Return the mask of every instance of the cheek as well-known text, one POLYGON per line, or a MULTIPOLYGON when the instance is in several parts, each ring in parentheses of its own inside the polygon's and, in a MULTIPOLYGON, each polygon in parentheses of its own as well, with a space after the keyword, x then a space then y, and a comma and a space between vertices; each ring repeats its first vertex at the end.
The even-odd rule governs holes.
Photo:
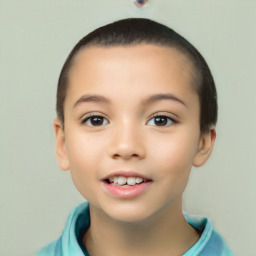
POLYGON ((177 197, 182 194, 185 189, 188 182, 195 152, 196 152, 195 145, 193 141, 188 139, 184 142, 184 136, 180 137, 176 136, 175 140, 170 141, 165 143, 165 146, 158 150, 156 152, 155 158, 157 162, 158 172, 157 180, 162 181, 162 191, 166 196, 170 196, 171 200, 177 197))
POLYGON ((195 154, 196 154, 198 145, 197 137, 188 135, 191 133, 184 133, 186 132, 178 134, 173 134, 163 140, 154 143, 155 150, 153 151, 151 157, 156 160, 159 166, 162 166, 163 174, 166 175, 173 175, 178 174, 182 176, 183 173, 186 174, 190 172, 195 154))
POLYGON ((71 169, 77 166, 84 165, 89 165, 98 160, 97 159, 97 158, 101 152, 101 148, 102 146, 100 142, 101 141, 91 139, 90 137, 83 134, 79 134, 71 133, 73 137, 68 137, 66 140, 67 151, 71 166, 71 169))
POLYGON ((101 156, 100 143, 93 143, 85 136, 72 136, 72 140, 67 140, 67 146, 68 154, 70 165, 70 173, 74 184, 76 188, 79 192, 87 201, 91 201, 94 197, 96 192, 94 188, 99 181, 98 172, 99 167, 98 163, 100 162, 101 156))
POLYGON ((68 138, 66 141, 67 148, 70 165, 71 175, 74 184, 79 192, 89 201, 90 195, 90 191, 93 191, 93 187, 99 179, 98 174, 99 176, 99 164, 102 158, 102 144, 96 141, 91 139, 84 135, 82 137, 81 135, 72 133, 72 138, 68 138))

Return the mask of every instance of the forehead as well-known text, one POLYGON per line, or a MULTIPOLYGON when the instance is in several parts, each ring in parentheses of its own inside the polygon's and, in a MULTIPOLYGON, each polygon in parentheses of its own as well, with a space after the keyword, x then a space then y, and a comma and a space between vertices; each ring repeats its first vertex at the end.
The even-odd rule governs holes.
POLYGON ((157 62, 157 65, 169 65, 178 67, 180 64, 189 71, 193 66, 189 58, 183 53, 179 50, 173 47, 162 46, 158 45, 150 44, 134 44, 136 45, 118 46, 111 46, 107 47, 101 46, 88 46, 78 51, 74 58, 72 62, 71 70, 79 65, 83 65, 87 62, 91 62, 106 61, 106 56, 110 60, 121 62, 121 58, 124 62, 125 61, 129 60, 134 63, 140 60, 152 60, 156 61, 161 60, 161 62, 157 62))
POLYGON ((104 47, 92 46, 84 48, 75 56, 69 75, 69 82, 67 94, 68 98, 72 93, 72 97, 76 98, 80 92, 88 90, 92 92, 100 90, 108 95, 112 92, 118 93, 121 90, 133 90, 133 94, 136 88, 137 94, 141 89, 141 94, 145 94, 151 90, 163 90, 167 87, 178 86, 181 92, 195 92, 193 85, 193 70, 192 65, 186 56, 179 51, 173 48, 147 44, 139 44, 141 45, 118 46, 104 47))

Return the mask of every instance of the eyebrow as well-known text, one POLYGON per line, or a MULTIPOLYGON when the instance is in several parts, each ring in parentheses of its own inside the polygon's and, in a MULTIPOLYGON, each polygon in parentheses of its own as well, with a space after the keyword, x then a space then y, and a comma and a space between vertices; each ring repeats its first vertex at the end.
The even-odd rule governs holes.
POLYGON ((186 108, 187 106, 184 101, 183 101, 174 95, 172 94, 156 94, 154 95, 153 95, 144 100, 143 103, 144 105, 148 105, 162 100, 169 100, 177 102, 183 104, 186 108))
MULTIPOLYGON (((165 100, 169 100, 177 102, 182 104, 187 107, 187 106, 184 101, 183 101, 177 97, 172 94, 155 94, 151 96, 150 96, 142 101, 142 104, 145 105, 149 105, 159 101, 165 100)), ((88 103, 92 102, 108 104, 110 103, 110 100, 105 97, 101 95, 83 95, 75 102, 74 107, 74 108, 78 105, 82 103, 88 103)))
POLYGON ((87 103, 92 102, 103 103, 107 104, 105 103, 110 103, 110 100, 104 97, 105 96, 97 95, 84 95, 81 97, 75 102, 74 107, 74 108, 78 105, 82 103, 86 103, 87 101, 87 103))

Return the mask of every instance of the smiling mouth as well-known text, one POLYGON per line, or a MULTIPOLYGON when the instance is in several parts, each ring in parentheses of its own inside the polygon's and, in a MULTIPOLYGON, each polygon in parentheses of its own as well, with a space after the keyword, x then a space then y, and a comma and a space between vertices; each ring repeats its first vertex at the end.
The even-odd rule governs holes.
POLYGON ((143 177, 131 177, 117 176, 113 176, 103 180, 107 183, 112 185, 124 187, 128 187, 142 184, 143 183, 149 182, 152 180, 148 180, 141 178, 143 177))
POLYGON ((113 173, 106 177, 102 180, 104 187, 105 190, 113 196, 122 199, 130 199, 135 198, 140 195, 146 192, 152 184, 153 180, 141 175, 134 172, 124 172, 120 171, 122 172, 113 173))

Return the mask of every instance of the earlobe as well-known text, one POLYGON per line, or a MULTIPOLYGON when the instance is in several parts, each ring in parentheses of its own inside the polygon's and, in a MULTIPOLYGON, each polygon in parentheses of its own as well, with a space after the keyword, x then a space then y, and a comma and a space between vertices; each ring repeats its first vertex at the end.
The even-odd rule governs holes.
POLYGON ((212 152, 214 144, 216 137, 216 131, 214 126, 212 126, 208 131, 202 134, 200 139, 198 151, 195 156, 193 162, 193 166, 198 167, 202 166, 207 160, 210 156, 212 152))
POLYGON ((55 133, 55 145, 57 160, 60 168, 64 171, 70 170, 69 169, 69 161, 66 147, 64 130, 61 122, 57 117, 53 122, 54 129, 55 133))

